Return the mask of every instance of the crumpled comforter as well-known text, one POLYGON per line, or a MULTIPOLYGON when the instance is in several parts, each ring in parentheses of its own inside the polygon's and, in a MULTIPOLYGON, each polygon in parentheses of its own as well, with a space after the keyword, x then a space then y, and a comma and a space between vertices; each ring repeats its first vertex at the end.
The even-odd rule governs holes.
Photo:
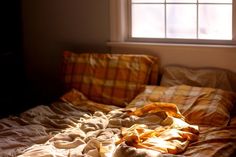
POLYGON ((179 154, 185 150, 190 142, 197 141, 199 132, 198 131, 198 127, 194 125, 190 125, 184 121, 184 117, 180 113, 177 108, 175 104, 167 103, 153 103, 140 108, 137 108, 131 112, 121 110, 119 114, 116 110, 108 113, 112 115, 109 123, 109 127, 121 128, 121 134, 119 139, 117 143, 121 143, 118 147, 115 152, 115 154, 121 154, 117 156, 130 156, 130 154, 125 155, 124 153, 131 149, 135 154, 139 154, 138 152, 143 151, 141 154, 150 154, 147 156, 162 156, 164 154, 179 154), (161 153, 162 155, 157 155, 161 153), (152 151, 156 151, 155 153, 152 151))
POLYGON ((177 108, 174 104, 162 103, 153 103, 141 108, 121 109, 116 109, 106 113, 99 111, 89 112, 85 105, 81 108, 68 103, 58 102, 48 106, 41 105, 31 109, 23 113, 18 117, 14 116, 0 120, 0 139, 1 157, 9 156, 30 157, 34 156, 41 157, 50 157, 48 156, 63 157, 67 156, 74 157, 129 157, 148 156, 152 157, 163 156, 169 156, 172 154, 179 154, 185 151, 189 144, 198 139, 198 126, 190 125, 184 121, 184 117, 180 114, 177 108))

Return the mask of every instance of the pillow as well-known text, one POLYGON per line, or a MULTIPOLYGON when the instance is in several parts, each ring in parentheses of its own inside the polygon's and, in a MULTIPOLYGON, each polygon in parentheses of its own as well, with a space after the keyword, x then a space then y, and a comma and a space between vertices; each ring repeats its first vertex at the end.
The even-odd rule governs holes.
POLYGON ((144 92, 140 93, 126 108, 135 107, 141 107, 147 104, 155 102, 164 102, 173 103, 177 105, 181 114, 185 117, 187 122, 191 124, 200 125, 226 126, 228 125, 230 118, 230 112, 233 107, 233 105, 236 101, 236 94, 232 92, 226 91, 220 89, 208 88, 196 87, 184 85, 167 87, 157 86, 147 86, 144 92))
POLYGON ((75 106, 77 106, 81 109, 85 109, 83 110, 93 112, 97 111, 101 111, 105 113, 107 113, 115 109, 117 109, 120 107, 110 105, 106 105, 94 102, 89 100, 80 92, 75 89, 73 89, 68 92, 65 93, 60 99, 65 102, 69 103, 75 106))
POLYGON ((108 54, 88 53, 76 54, 69 51, 65 51, 64 54, 63 77, 65 87, 68 89, 74 88, 80 91, 87 97, 91 100, 101 103, 119 106, 119 107, 123 107, 127 104, 138 94, 144 89, 144 85, 148 84, 149 80, 154 81, 155 79, 151 77, 151 71, 157 69, 152 66, 156 66, 157 58, 155 57, 144 55, 138 55, 116 54, 108 54))
POLYGON ((183 84, 192 86, 205 87, 217 88, 230 91, 235 91, 236 93, 236 74, 226 70, 213 68, 207 68, 203 69, 203 68, 199 69, 195 69, 177 66, 168 66, 164 68, 164 70, 160 85, 163 86, 170 86, 179 85, 183 84))

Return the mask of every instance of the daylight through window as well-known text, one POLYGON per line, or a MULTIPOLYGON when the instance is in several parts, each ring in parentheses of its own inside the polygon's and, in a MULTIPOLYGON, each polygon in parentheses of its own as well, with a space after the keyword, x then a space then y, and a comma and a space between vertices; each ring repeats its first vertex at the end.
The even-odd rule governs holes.
POLYGON ((232 4, 232 0, 131 0, 131 38, 141 38, 182 39, 198 39, 221 40, 232 40, 233 10, 232 4))

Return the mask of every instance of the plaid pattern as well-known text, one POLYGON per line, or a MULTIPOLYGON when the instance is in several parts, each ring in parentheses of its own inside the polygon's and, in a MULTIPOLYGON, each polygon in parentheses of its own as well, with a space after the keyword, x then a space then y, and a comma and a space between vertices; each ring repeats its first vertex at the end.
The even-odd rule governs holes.
POLYGON ((189 157, 203 157, 207 156, 212 157, 227 157, 231 156, 234 157, 236 152, 235 153, 236 147, 236 127, 228 126, 226 127, 200 127, 200 132, 199 136, 198 141, 191 144, 183 154, 184 156, 189 157))
POLYGON ((66 89, 74 88, 79 90, 87 97, 91 100, 101 103, 115 105, 123 107, 128 103, 138 94, 144 89, 144 85, 149 82, 155 82, 156 77, 152 74, 150 78, 151 71, 157 72, 157 67, 153 67, 153 65, 157 66, 156 61, 158 60, 154 57, 145 55, 138 55, 104 54, 99 54, 89 53, 77 54, 67 51, 64 52, 63 78, 66 89))
POLYGON ((153 58, 155 61, 152 66, 151 69, 149 80, 148 85, 157 85, 158 84, 158 80, 159 68, 159 62, 158 58, 154 57, 156 58, 153 58))
POLYGON ((111 105, 106 105, 94 102, 89 100, 80 92, 75 89, 73 89, 63 95, 60 99, 65 102, 69 103, 75 106, 79 106, 80 109, 85 109, 83 110, 93 112, 97 111, 101 111, 105 113, 107 113, 115 109, 118 109, 119 107, 111 105))
POLYGON ((208 88, 196 87, 184 85, 169 87, 157 86, 147 86, 144 92, 138 95, 127 107, 140 107, 153 102, 161 102, 176 103, 180 111, 185 117, 187 122, 191 124, 204 125, 223 126, 227 126, 230 119, 230 112, 236 99, 236 94, 219 89, 208 88))

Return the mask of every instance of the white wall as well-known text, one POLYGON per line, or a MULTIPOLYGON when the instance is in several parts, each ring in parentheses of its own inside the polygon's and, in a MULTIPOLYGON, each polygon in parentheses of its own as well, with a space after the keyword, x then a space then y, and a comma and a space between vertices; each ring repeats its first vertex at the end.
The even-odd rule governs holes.
POLYGON ((205 67, 214 67, 223 69, 227 69, 236 72, 236 46, 209 46, 203 45, 199 46, 195 45, 183 45, 157 44, 145 44, 123 43, 109 43, 109 44, 112 48, 113 53, 114 52, 119 52, 130 53, 128 52, 142 53, 154 55, 159 57, 160 59, 160 63, 162 67, 168 65, 174 64, 177 65, 181 65, 189 67, 196 67, 200 68, 205 67))

